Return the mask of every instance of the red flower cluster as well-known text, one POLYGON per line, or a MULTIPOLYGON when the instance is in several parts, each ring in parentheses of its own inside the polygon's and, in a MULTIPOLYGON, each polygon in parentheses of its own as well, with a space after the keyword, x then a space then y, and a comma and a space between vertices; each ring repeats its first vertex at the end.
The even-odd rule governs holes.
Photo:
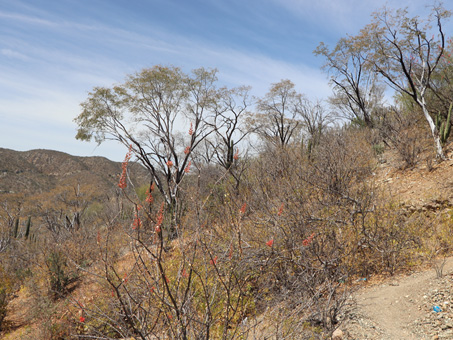
POLYGON ((184 170, 185 173, 189 173, 190 172, 191 162, 190 160, 188 163, 188 164, 184 170))
POLYGON ((166 164, 167 164, 168 168, 171 168, 173 166, 173 162, 170 160, 168 160, 166 164))
POLYGON ((217 262, 218 257, 216 255, 214 258, 210 260, 210 264, 213 265, 215 265, 217 262))
POLYGON ((157 216, 156 226, 155 228, 156 232, 160 232, 161 230, 161 225, 163 221, 163 216, 164 202, 163 202, 157 216))
POLYGON ((266 245, 270 247, 272 247, 274 242, 273 238, 272 240, 271 238, 267 243, 266 241, 266 245))
POLYGON ((239 158, 239 151, 237 148, 236 151, 233 157, 235 159, 233 160, 238 160, 239 158))
POLYGON ((244 214, 246 210, 247 205, 248 204, 244 203, 241 208, 240 211, 241 214, 244 214))
POLYGON ((138 217, 138 213, 136 213, 134 219, 132 226, 132 229, 135 229, 141 227, 142 223, 140 218, 138 217))
POLYGON ((308 246, 312 241, 315 235, 313 232, 308 238, 302 241, 302 245, 304 246, 308 246))
POLYGON ((85 322, 85 318, 82 316, 80 316, 79 320, 82 324, 83 323, 85 322))
POLYGON ((189 135, 192 136, 194 131, 193 129, 193 125, 194 124, 190 123, 189 135))
POLYGON ((184 151, 184 152, 187 156, 190 152, 190 146, 187 146, 184 151))
POLYGON ((284 207, 284 203, 282 203, 277 214, 279 216, 281 216, 283 212, 284 207))
POLYGON ((153 190, 154 192, 155 185, 154 187, 154 182, 153 182, 150 187, 151 188, 148 188, 147 192, 147 196, 145 200, 147 203, 152 204, 154 200, 153 196, 152 195, 153 190))
POLYGON ((122 164, 122 172, 118 186, 122 189, 125 189, 127 186, 127 167, 130 159, 132 155, 132 145, 130 145, 128 153, 126 155, 124 160, 122 164))

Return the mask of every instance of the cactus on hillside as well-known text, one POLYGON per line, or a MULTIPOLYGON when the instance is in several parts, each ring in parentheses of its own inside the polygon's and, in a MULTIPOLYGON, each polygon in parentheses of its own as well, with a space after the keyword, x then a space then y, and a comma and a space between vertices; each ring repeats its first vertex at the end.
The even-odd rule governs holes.
POLYGON ((435 122, 437 128, 439 132, 440 139, 442 144, 445 144, 450 134, 451 130, 451 114, 453 106, 453 101, 450 105, 447 116, 447 118, 444 122, 440 113, 440 111, 436 117, 435 122))
POLYGON ((19 222, 19 218, 18 217, 15 221, 15 222, 13 230, 13 237, 16 238, 18 237, 19 222))
POLYGON ((31 223, 31 217, 29 217, 27 221, 25 233, 25 236, 24 234, 26 241, 28 238, 30 233, 31 223))

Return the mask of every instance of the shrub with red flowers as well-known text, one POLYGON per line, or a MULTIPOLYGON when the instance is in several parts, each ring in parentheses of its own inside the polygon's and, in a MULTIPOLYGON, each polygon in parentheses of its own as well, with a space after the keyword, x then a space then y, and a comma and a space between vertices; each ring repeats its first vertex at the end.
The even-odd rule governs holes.
POLYGON ((126 155, 124 160, 122 164, 122 171, 118 185, 121 189, 125 189, 127 186, 127 170, 128 164, 132 156, 132 145, 130 145, 128 153, 126 155))

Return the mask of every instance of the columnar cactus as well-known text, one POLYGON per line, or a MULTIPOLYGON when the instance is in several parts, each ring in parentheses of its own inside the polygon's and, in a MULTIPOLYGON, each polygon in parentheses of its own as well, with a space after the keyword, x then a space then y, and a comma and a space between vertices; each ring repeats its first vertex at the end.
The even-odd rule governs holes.
POLYGON ((453 105, 453 101, 450 105, 448 112, 447 119, 444 121, 439 111, 435 121, 437 129, 438 129, 440 138, 442 144, 445 144, 450 134, 451 130, 451 113, 453 105))

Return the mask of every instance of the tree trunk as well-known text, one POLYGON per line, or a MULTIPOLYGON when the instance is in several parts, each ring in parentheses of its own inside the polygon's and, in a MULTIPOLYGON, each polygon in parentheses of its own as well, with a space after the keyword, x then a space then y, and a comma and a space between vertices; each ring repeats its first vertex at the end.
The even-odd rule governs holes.
POLYGON ((425 118, 429 124, 434 141, 436 152, 436 158, 443 160, 446 160, 446 157, 443 151, 440 138, 439 131, 436 126, 426 107, 426 104, 423 97, 418 101, 423 111, 425 118))

